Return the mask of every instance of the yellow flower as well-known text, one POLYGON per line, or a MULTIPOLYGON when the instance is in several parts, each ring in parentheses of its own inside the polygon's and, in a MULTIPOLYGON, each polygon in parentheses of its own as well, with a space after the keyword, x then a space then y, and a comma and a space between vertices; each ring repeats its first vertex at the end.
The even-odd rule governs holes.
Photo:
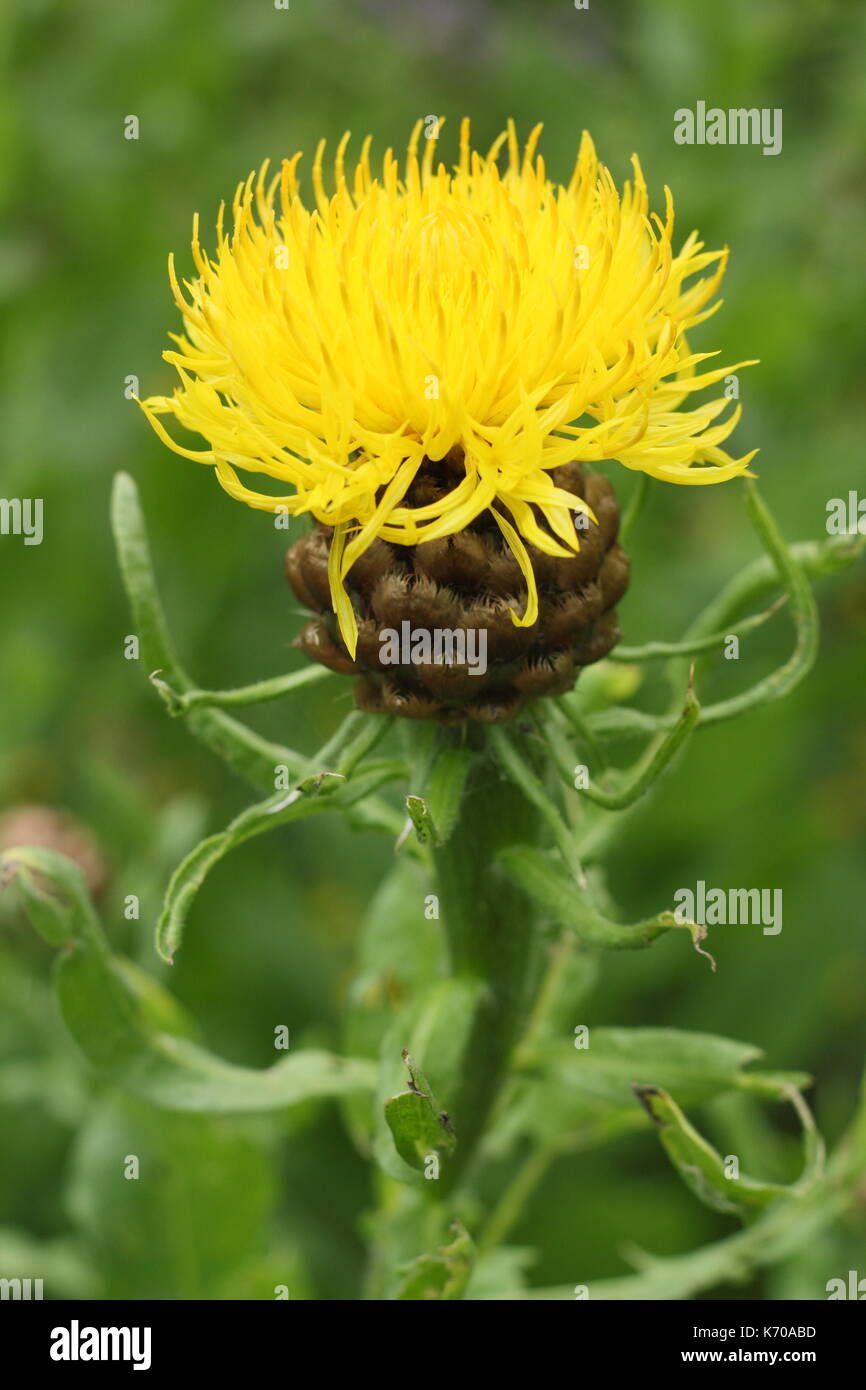
POLYGON ((236 190, 230 235, 219 210, 215 258, 202 252, 195 217, 192 250, 198 276, 180 288, 170 259, 170 278, 186 331, 164 357, 176 366, 181 382, 171 397, 153 396, 141 404, 158 435, 178 453, 212 466, 226 492, 258 509, 311 515, 334 528, 329 570, 332 598, 344 639, 353 655, 358 631, 343 579, 374 537, 408 546, 456 533, 490 508, 526 577, 528 600, 520 625, 537 620, 537 597, 527 543, 558 556, 580 548, 573 512, 590 509, 580 499, 556 487, 549 471, 564 463, 610 460, 674 483, 721 482, 745 471, 753 454, 734 460, 721 447, 740 416, 724 397, 683 409, 690 396, 746 364, 697 370, 713 353, 692 353, 685 333, 712 313, 728 250, 707 252, 694 232, 674 254, 672 197, 667 188, 665 219, 649 213, 646 185, 637 158, 621 195, 585 133, 572 175, 565 187, 547 179, 536 127, 521 152, 512 122, 484 156, 471 148, 468 120, 462 121, 458 165, 451 171, 435 161, 436 141, 413 129, 403 176, 390 149, 378 178, 371 169, 369 136, 354 171, 345 171, 346 134, 336 153, 333 194, 324 188, 322 141, 312 169, 316 208, 306 208, 298 190, 298 154, 269 179, 267 163, 236 190), (412 508, 404 500, 423 460, 459 459, 465 476, 439 500, 412 508), (208 441, 206 450, 189 449, 171 438, 159 417, 167 415, 208 441), (287 484, 281 496, 249 489, 238 471, 287 484))

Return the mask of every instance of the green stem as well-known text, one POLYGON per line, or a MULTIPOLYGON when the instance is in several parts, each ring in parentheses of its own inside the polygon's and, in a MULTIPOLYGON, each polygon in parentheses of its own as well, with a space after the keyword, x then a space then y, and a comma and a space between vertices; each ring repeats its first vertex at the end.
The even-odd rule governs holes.
POLYGON ((699 655, 724 645, 731 636, 744 636, 769 620, 787 600, 784 594, 765 610, 729 627, 726 631, 716 632, 705 636, 679 642, 669 642, 657 641, 638 646, 617 645, 609 654, 609 660, 628 663, 699 655))
POLYGON ((530 1004, 531 984, 537 977, 538 936, 533 931, 534 914, 522 894, 507 882, 497 866, 497 855, 509 845, 525 844, 537 839, 538 815, 517 786, 499 778, 494 765, 485 757, 475 767, 462 802, 458 823, 447 844, 433 849, 442 923, 447 937, 451 974, 481 981, 486 986, 476 1011, 465 1056, 462 1078, 451 1112, 458 1141, 455 1159, 450 1168, 448 1187, 460 1179, 472 1159, 503 1081, 530 1004))
POLYGON ((700 718, 700 704, 695 696, 691 676, 681 717, 670 731, 661 733, 647 751, 627 782, 614 791, 589 786, 580 789, 582 796, 609 810, 622 810, 641 798, 652 786, 669 765, 691 733, 700 718))
POLYGON ((514 1058, 515 1066, 520 1067, 542 1033, 547 1017, 560 989, 563 976, 578 944, 577 935, 566 929, 549 949, 547 962, 541 986, 536 996, 529 1019, 514 1058))
POLYGON ((603 771, 609 766, 603 744, 596 739, 587 724, 573 704, 563 697, 559 697, 556 701, 550 701, 549 716, 565 734, 567 725, 589 750, 599 768, 603 771))
MULTIPOLYGON (((753 524, 767 552, 740 573, 691 625, 683 641, 689 645, 723 629, 742 609, 779 587, 780 579, 789 599, 796 632, 795 648, 786 663, 741 695, 703 707, 698 723, 699 727, 732 718, 768 701, 782 698, 802 679, 814 661, 817 639, 817 614, 807 580, 835 572, 852 563, 862 551, 866 537, 833 537, 824 542, 803 542, 787 546, 755 487, 749 484, 745 497, 753 524)), ((598 738, 629 738, 673 728, 679 716, 675 710, 658 715, 623 707, 604 710, 589 717, 592 733, 598 738)), ((674 659, 670 676, 675 687, 685 678, 684 667, 674 659)))
POLYGON ((585 887, 585 876, 577 853, 576 838, 574 832, 534 771, 518 744, 515 736, 500 727, 494 727, 489 735, 492 752, 505 773, 528 801, 538 811, 549 827, 562 858, 580 887, 585 887))
POLYGON ((174 691, 170 684, 160 678, 160 672, 154 672, 151 677, 152 682, 166 699, 171 712, 177 714, 185 713, 194 708, 211 707, 228 707, 267 702, 294 692, 303 687, 317 683, 334 673, 322 666, 307 666, 297 671, 266 679, 247 686, 223 690, 211 690, 192 688, 181 691, 174 691))
POLYGON ((503 1243, 512 1228, 524 1213, 529 1198, 546 1174, 557 1153, 556 1145, 539 1145, 531 1150, 502 1194, 490 1216, 478 1243, 482 1252, 490 1251, 503 1243))

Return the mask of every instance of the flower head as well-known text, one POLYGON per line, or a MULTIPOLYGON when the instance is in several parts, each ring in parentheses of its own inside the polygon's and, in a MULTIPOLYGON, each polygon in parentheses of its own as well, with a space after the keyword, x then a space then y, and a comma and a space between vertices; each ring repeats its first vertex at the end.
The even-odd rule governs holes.
POLYGON ((235 192, 230 233, 220 208, 215 256, 201 250, 195 218, 192 250, 198 276, 180 286, 170 261, 171 284, 186 327, 167 356, 181 380, 172 397, 153 396, 141 403, 159 436, 178 453, 214 467, 226 492, 258 509, 311 515, 334 530, 329 559, 330 593, 343 637, 354 656, 358 626, 343 580, 374 539, 410 546, 459 533, 486 511, 492 514, 525 577, 528 601, 515 623, 532 626, 538 615, 535 577, 527 547, 558 557, 580 549, 575 512, 591 512, 585 501, 555 484, 551 471, 563 465, 612 459, 665 481, 693 484, 721 482, 745 471, 753 454, 735 460, 722 447, 741 411, 724 397, 694 406, 693 393, 717 384, 737 367, 702 367, 714 353, 692 353, 685 334, 719 307, 712 300, 724 271, 728 251, 706 251, 694 232, 675 254, 673 204, 667 188, 664 220, 651 213, 638 158, 621 195, 586 133, 568 184, 551 183, 537 148, 540 126, 520 149, 513 122, 484 156, 471 148, 468 121, 463 120, 457 166, 436 163, 436 142, 415 125, 403 173, 389 149, 379 177, 372 170, 368 137, 353 172, 346 169, 347 134, 336 152, 333 193, 324 187, 322 142, 313 166, 314 208, 305 207, 298 188, 298 154, 269 179, 267 163, 235 192), (450 486, 424 505, 408 505, 407 495, 419 470, 447 460, 450 486), (208 441, 207 449, 190 449, 172 439, 161 421, 167 414, 208 441), (254 491, 240 474, 274 479, 285 490, 254 491))

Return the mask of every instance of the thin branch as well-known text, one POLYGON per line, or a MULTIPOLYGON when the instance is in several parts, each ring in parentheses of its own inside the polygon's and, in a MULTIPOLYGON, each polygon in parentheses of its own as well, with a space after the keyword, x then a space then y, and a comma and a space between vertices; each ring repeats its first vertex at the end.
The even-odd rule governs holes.
POLYGON ((707 636, 679 642, 653 642, 638 646, 617 646, 609 653, 608 660, 623 662, 636 662, 701 655, 725 644, 731 636, 743 636, 764 624, 787 602, 787 595, 782 595, 767 609, 746 619, 723 632, 717 632, 707 636))
POLYGON ((306 686, 314 684, 334 674, 327 668, 316 664, 291 673, 263 680, 248 686, 224 690, 208 690, 192 688, 176 692, 167 681, 162 678, 163 672, 156 669, 150 676, 151 681, 165 700, 170 712, 175 715, 183 715, 194 709, 205 707, 215 707, 224 708, 264 702, 280 698, 306 686))

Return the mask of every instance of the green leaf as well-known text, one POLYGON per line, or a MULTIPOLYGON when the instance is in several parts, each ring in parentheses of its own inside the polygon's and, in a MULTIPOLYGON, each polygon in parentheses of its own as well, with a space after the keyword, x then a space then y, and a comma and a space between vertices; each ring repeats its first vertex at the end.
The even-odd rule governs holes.
MULTIPOLYGON (((111 516, 122 576, 131 608, 144 664, 148 672, 158 672, 175 695, 195 688, 174 654, 154 574, 146 526, 135 482, 127 473, 118 473, 115 478, 111 503, 111 516)), ((191 710, 187 723, 196 736, 239 774, 263 790, 273 786, 274 768, 285 765, 298 774, 306 768, 306 760, 288 747, 270 742, 219 709, 202 708, 191 710)))
MULTIPOLYGON (((425 914, 425 900, 430 888, 425 875, 416 862, 401 856, 380 884, 364 916, 358 943, 358 972, 349 989, 346 1013, 345 1051, 352 1056, 380 1060, 384 1039, 391 1036, 397 1018, 401 1017, 428 981, 441 975, 443 946, 439 922, 425 914)), ((341 1107, 354 1139, 363 1153, 368 1153, 377 1117, 364 1094, 348 1096, 341 1107)), ((393 1036, 393 1056, 412 1035, 409 1028, 400 1036, 393 1036)))
POLYGON ((43 1281, 42 1297, 47 1300, 70 1299, 75 1301, 100 1297, 102 1281, 82 1241, 66 1238, 43 1240, 11 1228, 0 1228, 0 1270, 3 1278, 39 1279, 43 1281))
POLYGON ((288 1108, 311 1100, 341 1096, 354 1091, 373 1091, 376 1069, 369 1063, 344 1059, 322 1051, 302 1050, 264 1070, 232 1065, 186 1039, 149 1028, 125 979, 127 967, 101 958, 92 950, 81 948, 59 959, 56 985, 64 1021, 88 1060, 114 1083, 164 1109, 204 1113, 245 1113, 288 1108))
MULTIPOLYGON (((233 717, 208 704, 175 655, 155 579, 146 525, 136 485, 129 474, 117 473, 112 491, 111 516, 120 567, 146 670, 154 675, 170 710, 184 712, 188 726, 197 738, 236 772, 263 792, 272 791, 276 767, 286 766, 298 778, 316 771, 305 757, 289 747, 269 741, 233 717)), ((354 821, 392 834, 394 817, 389 805, 375 797, 369 785, 363 803, 354 811, 354 821)), ((314 674, 297 673, 258 684, 254 692, 271 695, 325 676, 319 667, 314 674)), ((366 718, 367 730, 387 731, 389 720, 366 718)), ((248 692, 215 692, 235 703, 248 692)), ((345 805, 347 810, 355 804, 350 798, 345 805)))
POLYGON ((406 809, 416 837, 419 844, 436 844, 440 842, 434 822, 428 806, 424 799, 418 795, 409 794, 406 798, 406 809))
POLYGON ((27 914, 32 925, 49 945, 62 946, 70 937, 70 907, 59 899, 40 889, 38 877, 27 866, 22 866, 15 875, 16 886, 27 914))
POLYGON ((608 659, 617 662, 649 661, 677 657, 694 657, 724 646, 731 636, 744 636, 761 626, 775 615, 787 598, 783 596, 766 609, 730 626, 726 630, 680 642, 655 641, 638 646, 617 645, 609 654, 608 659))
POLYGON ((408 1089, 386 1101, 384 1109, 386 1122, 391 1132, 397 1152, 409 1167, 423 1172, 431 1155, 450 1155, 454 1151, 456 1139, 447 1113, 441 1110, 425 1076, 417 1066, 408 1052, 404 1050, 402 1056, 409 1074, 408 1089))
POLYGON ((536 1259, 536 1253, 529 1247, 499 1246, 495 1249, 479 1254, 471 1274, 464 1296, 467 1301, 488 1301, 509 1300, 524 1297, 526 1293, 526 1271, 536 1259))
POLYGON ((13 848, 0 855, 0 888, 15 882, 30 921, 34 928, 49 944, 57 946, 73 941, 88 941, 102 945, 101 930, 89 897, 82 871, 71 859, 54 851, 39 847, 23 846, 13 848))
MULTIPOLYGON (((587 1047, 576 1047, 573 1042, 542 1043, 527 1058, 527 1075, 515 1080, 490 1144, 502 1149, 524 1136, 553 1149, 576 1150, 590 1147, 641 1128, 645 1120, 634 1102, 633 1086, 656 1086, 675 1093, 682 1105, 695 1105, 730 1090, 754 1090, 762 1074, 744 1070, 762 1054, 752 1046, 717 1036, 667 1029, 590 1028, 587 1047)), ((784 1085, 806 1084, 808 1077, 785 1078, 784 1085)))
POLYGON ((671 929, 684 928, 689 931, 695 951, 707 958, 715 970, 715 961, 701 946, 707 930, 698 924, 678 921, 674 913, 667 911, 637 924, 624 925, 610 921, 594 908, 586 893, 568 878, 551 858, 539 849, 528 845, 517 845, 502 850, 498 856, 500 864, 514 883, 548 913, 562 926, 571 928, 585 944, 603 949, 614 950, 643 949, 671 929))
POLYGON ((435 1254, 425 1254, 402 1266, 399 1271, 401 1279, 394 1296, 398 1300, 453 1300, 462 1299, 475 1263, 475 1248, 471 1239, 459 1220, 452 1224, 454 1239, 447 1245, 440 1246, 435 1254))
POLYGON ((660 733, 628 774, 620 774, 615 791, 592 786, 581 789, 581 795, 608 810, 625 809, 647 793, 672 762, 690 736, 700 719, 700 706, 694 691, 692 674, 690 674, 684 705, 680 718, 669 731, 660 733))
POLYGON ((108 1296, 115 1299, 211 1299, 254 1257, 267 1255, 276 1214, 279 1186, 275 1159, 254 1128, 201 1116, 171 1115, 118 1097, 96 1109, 78 1139, 72 1155, 68 1207, 104 1279, 108 1296))
MULTIPOLYGON (((810 542, 787 545, 752 479, 746 479, 745 498, 750 518, 767 553, 738 575, 692 624, 683 640, 687 645, 723 630, 745 606, 782 584, 796 631, 793 652, 779 668, 741 694, 702 708, 697 725, 701 726, 729 719, 767 702, 785 697, 803 678, 814 664, 818 645, 819 617, 808 579, 829 573, 851 562, 863 548, 863 537, 851 538, 834 537, 823 543, 810 542)), ((656 715, 632 709, 604 709, 590 719, 591 730, 599 737, 625 737, 672 728, 677 722, 677 711, 656 715)))
POLYGON ((52 924, 63 923, 63 940, 71 947, 58 958, 55 980, 61 1011, 70 1033, 92 1064, 117 1084, 165 1109, 219 1113, 258 1112, 298 1105, 313 1099, 341 1096, 357 1090, 373 1091, 377 1069, 372 1064, 340 1058, 322 1051, 300 1051, 262 1071, 228 1064, 186 1038, 163 1030, 169 1026, 190 1034, 193 1029, 170 994, 132 965, 113 957, 86 892, 81 871, 69 860, 48 850, 25 848, 8 852, 0 862, 7 873, 19 877, 40 874, 39 894, 45 897, 47 884, 65 914, 52 917, 52 924))
POLYGON ((189 912, 205 879, 214 867, 235 848, 252 838, 334 806, 343 807, 361 799, 400 770, 398 764, 386 763, 381 765, 371 764, 357 774, 347 786, 344 774, 322 771, 306 776, 288 793, 278 792, 243 811, 222 831, 203 840, 186 857, 178 867, 170 880, 156 932, 157 949, 164 960, 171 964, 181 942, 189 912))
POLYGON ((756 1182, 745 1176, 727 1176, 725 1160, 690 1123, 674 1100, 662 1089, 651 1086, 635 1086, 635 1092, 655 1125, 661 1141, 673 1165, 691 1191, 706 1205, 721 1212, 743 1216, 760 1209, 787 1192, 785 1185, 756 1182))
POLYGON ((752 479, 746 479, 746 502, 750 517, 790 601, 790 609, 795 628, 795 646, 788 660, 769 676, 741 694, 702 709, 700 724, 717 722, 733 717, 767 702, 783 698, 801 681, 815 663, 818 646, 819 622, 816 604, 808 581, 791 548, 786 543, 752 479))
POLYGON ((453 746, 447 748, 436 758, 424 789, 424 798, 436 831, 436 844, 443 845, 449 840, 457 822, 464 790, 475 756, 470 749, 453 746))
POLYGON ((411 1167, 422 1172, 431 1154, 452 1152, 454 1145, 453 1134, 442 1117, 443 1113, 435 1111, 433 1098, 426 1094, 420 1095, 414 1092, 404 1092, 390 1099, 385 1106, 386 1121, 391 1131, 398 1154, 411 1167))
POLYGON ((266 679, 247 686, 223 690, 190 689, 180 693, 173 691, 169 684, 155 675, 151 677, 153 683, 165 697, 170 712, 176 714, 187 713, 190 709, 211 706, 223 708, 264 702, 284 697, 297 690, 320 682, 333 674, 328 668, 314 665, 303 667, 297 671, 266 679))
MULTIPOLYGON (((849 1199, 841 1189, 821 1185, 804 1197, 774 1202, 747 1228, 713 1244, 680 1255, 659 1258, 637 1250, 632 1251, 633 1263, 640 1265, 640 1272, 622 1277, 588 1282, 590 1301, 667 1301, 692 1298, 701 1293, 729 1284, 743 1284, 753 1277, 755 1270, 780 1263, 818 1237, 837 1220, 849 1199)), ((529 1299, 541 1301, 574 1301, 574 1286, 558 1286, 503 1294, 506 1299, 529 1299)))
MULTIPOLYGON (((405 1007, 411 988, 424 983, 437 973, 443 954, 441 924, 426 912, 429 890, 429 878, 416 862, 397 858, 375 893, 364 916, 358 943, 358 977, 352 987, 353 996, 367 995, 374 989, 389 993, 393 1002, 392 1009, 405 1007)), ((377 1039, 376 1053, 381 1039, 381 1033, 377 1039)))
MULTIPOLYGON (((477 1010, 486 993, 485 984, 473 977, 458 976, 439 980, 428 986, 401 1011, 381 1045, 378 1095, 384 1120, 377 1124, 374 1137, 374 1154, 386 1173, 402 1182, 423 1182, 424 1187, 435 1188, 435 1183, 418 1177, 418 1169, 424 1166, 412 1160, 408 1166, 395 1151, 394 1135, 388 1121, 388 1113, 397 1114, 401 1107, 387 1111, 398 1076, 397 1057, 410 1055, 424 1058, 425 1070, 434 1077, 438 1096, 448 1112, 451 1141, 460 1128, 459 1116, 450 1114, 453 1098, 459 1094, 465 1071, 473 1063, 467 1055, 477 1010)), ((407 1121, 416 1113, 420 1120, 428 1119, 432 1103, 438 1128, 429 1131, 441 1140, 438 1116, 441 1108, 425 1080, 419 1088, 432 1098, 420 1106, 404 1101, 403 1107, 407 1121)), ((455 1145, 446 1138, 444 1153, 446 1160, 455 1145)))

